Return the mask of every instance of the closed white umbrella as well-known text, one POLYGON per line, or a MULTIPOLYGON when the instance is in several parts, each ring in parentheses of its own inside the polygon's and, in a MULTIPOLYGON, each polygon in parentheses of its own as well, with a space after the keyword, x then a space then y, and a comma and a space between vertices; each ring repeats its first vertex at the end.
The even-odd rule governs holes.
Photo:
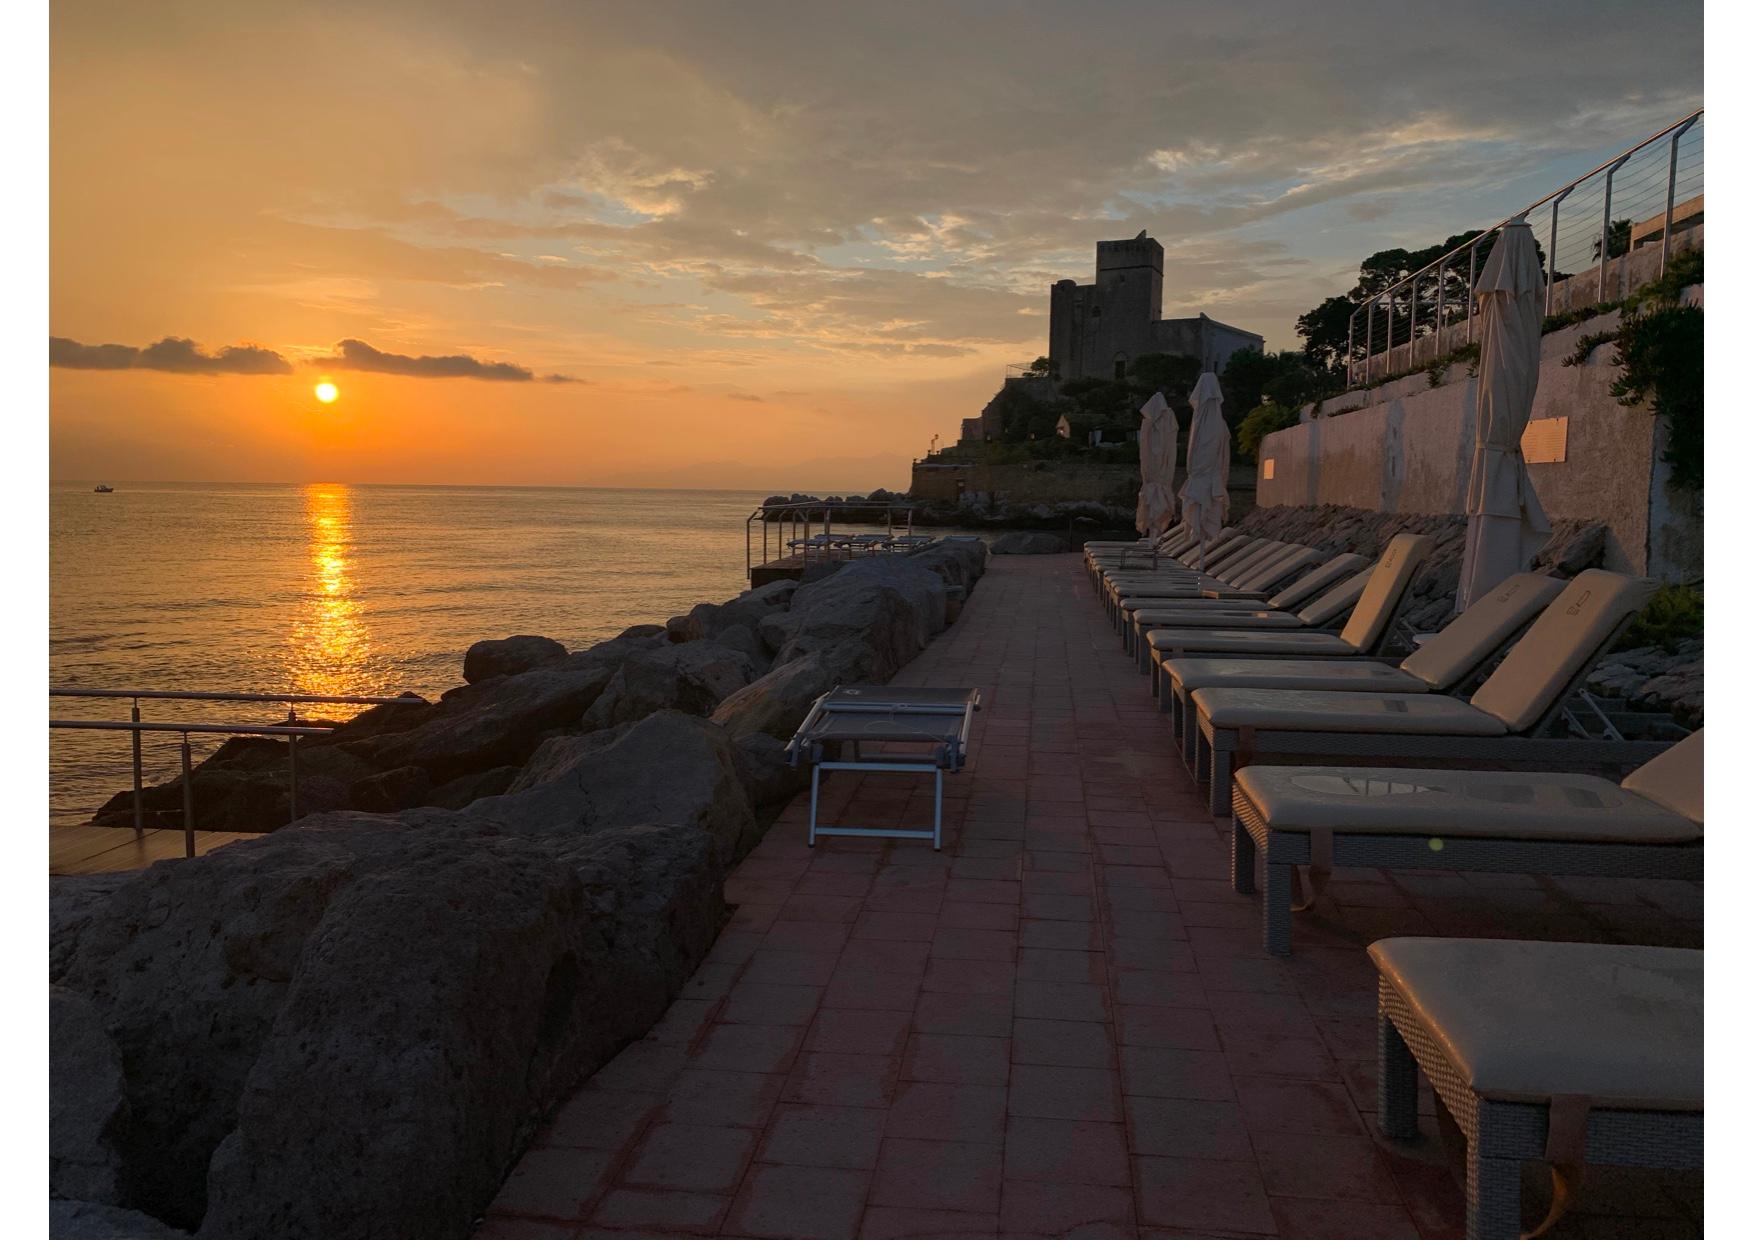
POLYGON ((1141 534, 1153 540, 1161 536, 1172 525, 1174 510, 1173 486, 1177 425, 1172 410, 1159 391, 1141 409, 1142 421, 1139 436, 1139 455, 1142 484, 1138 499, 1135 523, 1141 534))
POLYGON ((1474 288, 1479 300, 1481 352, 1478 367, 1475 442, 1466 501, 1468 528, 1456 608, 1463 610, 1513 574, 1524 570, 1552 530, 1536 495, 1520 450, 1521 437, 1530 417, 1539 379, 1543 276, 1532 230, 1523 220, 1505 226, 1486 261, 1474 288))
POLYGON ((1187 477, 1179 492, 1183 522, 1196 533, 1199 541, 1199 567, 1203 569, 1206 544, 1217 537, 1224 525, 1228 510, 1227 484, 1230 465, 1230 431, 1222 416, 1223 397, 1216 375, 1206 371, 1200 377, 1191 395, 1193 414, 1187 445, 1187 477))

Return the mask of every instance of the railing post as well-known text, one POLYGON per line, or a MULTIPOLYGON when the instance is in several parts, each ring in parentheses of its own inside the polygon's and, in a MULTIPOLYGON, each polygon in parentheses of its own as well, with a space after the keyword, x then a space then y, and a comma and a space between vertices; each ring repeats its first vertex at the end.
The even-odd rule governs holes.
POLYGON ((1480 239, 1476 238, 1469 249, 1469 265, 1466 294, 1467 342, 1471 344, 1474 338, 1474 321, 1475 299, 1473 291, 1477 276, 1477 252, 1480 239))
POLYGON ((1439 261, 1437 272, 1437 298, 1435 310, 1436 334, 1436 343, 1434 356, 1441 356, 1444 352, 1443 343, 1443 334, 1445 329, 1446 295, 1446 259, 1439 261))
POLYGON ((1367 389, 1370 381, 1371 369, 1373 357, 1373 313, 1376 300, 1372 297, 1367 304, 1366 315, 1366 330, 1363 383, 1367 389))
MULTIPOLYGON (((290 735, 288 739, 289 749, 289 822, 295 822, 299 816, 297 806, 298 784, 298 735, 290 735)), ((288 708, 287 726, 297 726, 296 706, 288 708)))
POLYGON ((1347 380, 1348 384, 1355 383, 1355 317, 1356 313, 1355 309, 1348 318, 1348 333, 1346 358, 1347 380))
POLYGON ((1676 186, 1678 147, 1681 138, 1698 119, 1694 117, 1684 122, 1674 133, 1670 141, 1670 152, 1659 275, 1665 276, 1670 252, 1670 241, 1673 224, 1673 212, 1676 186))
POLYGON ((1600 260, 1598 268, 1597 294, 1596 303, 1605 302, 1605 282, 1610 249, 1612 191, 1614 175, 1630 156, 1622 156, 1606 170, 1606 179, 1603 198, 1603 214, 1600 238, 1600 260))
POLYGON ((1419 289, 1419 275, 1415 273, 1411 278, 1411 299, 1408 334, 1408 369, 1417 365, 1416 347, 1416 331, 1418 319, 1419 289))
POLYGON ((183 732, 181 744, 185 847, 185 855, 191 858, 195 856, 194 811, 194 799, 192 779, 192 752, 188 734, 183 732))
MULTIPOLYGON (((137 841, 143 839, 143 787, 142 734, 139 729, 133 729, 132 735, 133 798, 134 826, 137 841)), ((135 698, 133 702, 131 713, 132 721, 137 724, 141 721, 139 699, 135 698)))
POLYGON ((1547 285, 1543 315, 1550 316, 1553 311, 1553 297, 1557 276, 1556 264, 1557 228, 1559 206, 1569 195, 1573 187, 1567 187, 1552 199, 1549 230, 1549 243, 1546 263, 1547 285))
POLYGON ((1386 296, 1385 315, 1385 367, 1389 373, 1393 373, 1394 361, 1394 308, 1392 291, 1386 296))

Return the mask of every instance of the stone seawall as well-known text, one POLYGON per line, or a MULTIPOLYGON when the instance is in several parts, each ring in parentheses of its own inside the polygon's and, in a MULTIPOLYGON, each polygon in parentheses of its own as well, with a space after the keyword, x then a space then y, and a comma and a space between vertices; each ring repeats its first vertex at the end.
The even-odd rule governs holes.
MULTIPOLYGON (((311 747, 313 778, 331 780, 332 808, 207 855, 128 873, 51 881, 51 1191, 55 1236, 461 1240, 548 1111, 661 1015, 711 945, 724 918, 723 873, 754 845, 803 780, 784 760, 784 743, 817 695, 839 682, 887 680, 942 630, 986 567, 983 542, 948 539, 914 556, 872 557, 808 585, 779 583, 574 653, 529 636, 477 645, 464 663, 468 683, 437 702, 375 708, 311 747), (368 794, 389 802, 377 813, 358 804, 368 794)), ((284 756, 258 746, 209 758, 205 776, 240 788, 234 812, 247 818, 252 782, 284 777, 284 756)))

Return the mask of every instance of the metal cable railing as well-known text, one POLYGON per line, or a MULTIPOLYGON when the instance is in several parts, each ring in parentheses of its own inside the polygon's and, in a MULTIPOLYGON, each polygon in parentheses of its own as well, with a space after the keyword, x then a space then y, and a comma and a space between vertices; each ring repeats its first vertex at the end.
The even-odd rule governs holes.
POLYGON ((296 710, 299 704, 340 704, 373 705, 422 703, 426 700, 410 693, 394 697, 368 695, 274 694, 258 693, 51 687, 50 697, 132 700, 130 720, 49 719, 50 729, 130 732, 132 736, 134 834, 138 840, 144 836, 144 784, 141 736, 147 733, 180 734, 183 823, 186 856, 195 856, 193 763, 190 735, 206 734, 286 737, 288 746, 290 819, 297 819, 298 741, 302 736, 327 735, 333 726, 300 724, 296 710), (140 703, 144 700, 160 700, 281 703, 288 707, 286 721, 276 724, 241 724, 182 721, 142 721, 140 703))
POLYGON ((1473 292, 1479 269, 1502 227, 1525 218, 1535 227, 1546 277, 1545 312, 1576 308, 1609 300, 1609 285, 1629 287, 1635 251, 1660 244, 1655 275, 1665 274, 1677 234, 1703 223, 1703 109, 1699 109, 1551 192, 1393 284, 1370 295, 1351 313, 1346 350, 1348 379, 1354 386, 1431 361, 1475 340, 1477 305, 1473 292), (1547 208, 1545 220, 1528 219, 1540 208, 1547 208))

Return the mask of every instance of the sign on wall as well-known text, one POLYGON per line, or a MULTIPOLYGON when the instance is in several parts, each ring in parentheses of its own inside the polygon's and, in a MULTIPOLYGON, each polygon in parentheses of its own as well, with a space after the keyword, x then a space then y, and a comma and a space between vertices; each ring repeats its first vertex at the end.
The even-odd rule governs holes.
POLYGON ((1558 417, 1532 420, 1527 425, 1522 436, 1520 445, 1524 461, 1528 463, 1561 463, 1567 459, 1568 415, 1558 417))

